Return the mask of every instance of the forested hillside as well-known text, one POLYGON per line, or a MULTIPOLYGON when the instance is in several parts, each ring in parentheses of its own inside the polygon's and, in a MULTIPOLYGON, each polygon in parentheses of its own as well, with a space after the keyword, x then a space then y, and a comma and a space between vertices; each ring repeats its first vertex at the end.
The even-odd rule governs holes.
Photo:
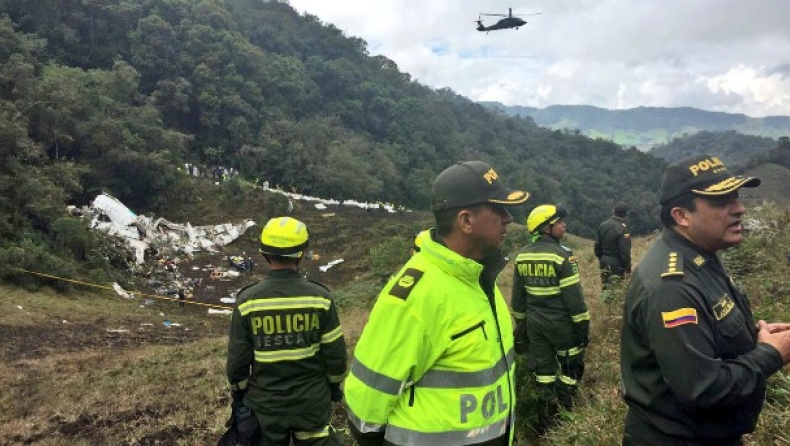
MULTIPOLYGON (((650 153, 669 162, 675 162, 685 158, 703 153, 717 154, 731 166, 742 166, 747 164, 755 157, 765 154, 778 146, 777 141, 772 138, 741 134, 734 131, 717 132, 701 131, 700 132, 682 137, 676 138, 666 144, 657 145, 651 149, 650 153)), ((781 137, 780 142, 789 138, 781 137)))
POLYGON ((555 105, 541 109, 522 106, 507 106, 492 102, 485 102, 487 107, 499 110, 511 116, 531 117, 539 125, 557 129, 577 129, 585 135, 595 138, 599 137, 612 140, 621 145, 638 147, 645 150, 660 144, 666 144, 673 140, 702 131, 717 132, 735 131, 744 134, 776 139, 782 136, 790 135, 790 116, 774 116, 755 118, 740 114, 707 111, 689 107, 639 107, 630 109, 612 110, 584 105, 555 105))
POLYGON ((502 116, 447 89, 433 90, 414 81, 386 57, 369 55, 365 42, 311 16, 298 15, 287 3, 253 0, 0 0, 0 218, 0 263, 57 263, 63 258, 100 263, 105 254, 95 256, 74 241, 89 238, 62 214, 67 203, 83 204, 103 189, 139 212, 154 212, 167 217, 169 202, 193 199, 195 186, 176 168, 186 162, 237 168, 247 180, 259 179, 315 195, 387 201, 418 209, 428 209, 431 179, 444 168, 457 160, 482 159, 490 162, 512 187, 524 188, 533 194, 532 205, 560 201, 570 208, 569 225, 576 234, 589 236, 618 199, 632 204, 632 231, 643 234, 657 227, 655 191, 665 162, 644 153, 571 132, 541 128, 530 119, 502 116))

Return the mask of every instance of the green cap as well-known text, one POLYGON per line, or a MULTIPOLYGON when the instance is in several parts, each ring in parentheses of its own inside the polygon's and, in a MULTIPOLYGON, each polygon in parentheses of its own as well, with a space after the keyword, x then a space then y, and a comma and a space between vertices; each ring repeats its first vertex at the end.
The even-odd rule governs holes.
POLYGON ((481 161, 467 161, 454 164, 440 173, 434 181, 432 189, 432 209, 436 211, 473 206, 487 202, 507 206, 519 205, 525 203, 529 197, 528 192, 509 189, 505 187, 492 167, 481 161))
POLYGON ((660 201, 662 205, 675 198, 686 193, 691 193, 701 196, 719 196, 728 194, 737 190, 742 187, 755 187, 760 185, 761 180, 754 177, 737 176, 731 173, 718 157, 707 155, 700 155, 669 165, 666 169, 662 180, 660 192, 660 201))

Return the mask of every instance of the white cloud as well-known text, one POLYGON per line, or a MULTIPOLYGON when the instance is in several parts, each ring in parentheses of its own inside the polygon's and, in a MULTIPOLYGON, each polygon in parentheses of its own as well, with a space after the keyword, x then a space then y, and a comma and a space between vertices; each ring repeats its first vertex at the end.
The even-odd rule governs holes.
MULTIPOLYGON (((374 2, 355 0, 289 0, 294 9, 318 16, 322 21, 334 24, 347 34, 367 40, 371 53, 386 55, 417 80, 435 88, 447 87, 474 100, 496 100, 513 105, 545 106, 553 104, 587 104, 609 108, 629 108, 639 106, 687 106, 759 116, 782 114, 790 116, 790 83, 783 74, 790 71, 790 29, 785 22, 790 13, 790 3, 785 0, 698 0, 691 2, 684 0, 535 0, 520 4, 502 0, 431 1, 419 0, 379 0, 374 2), (511 6, 515 13, 541 12, 520 29, 482 33, 474 30, 479 13, 506 13, 511 6)), ((486 24, 492 24, 496 17, 483 17, 486 24)))
POLYGON ((761 70, 741 65, 730 69, 724 74, 704 79, 705 83, 712 93, 721 93, 728 96, 738 96, 747 110, 745 114, 749 114, 749 110, 757 110, 761 113, 768 114, 777 114, 784 113, 790 105, 790 79, 785 79, 778 73, 765 75, 761 70))

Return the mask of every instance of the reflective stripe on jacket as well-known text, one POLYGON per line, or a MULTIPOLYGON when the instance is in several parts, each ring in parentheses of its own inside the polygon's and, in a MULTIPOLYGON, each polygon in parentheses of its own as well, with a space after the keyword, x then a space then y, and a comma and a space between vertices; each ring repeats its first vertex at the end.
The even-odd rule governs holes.
POLYGON ((477 444, 505 435, 509 426, 512 443, 512 409, 515 405, 512 325, 507 306, 494 282, 504 262, 486 267, 477 262, 463 257, 431 239, 426 239, 421 249, 385 287, 379 296, 356 348, 351 370, 345 384, 345 395, 349 409, 349 419, 360 432, 385 432, 385 439, 393 444, 427 445, 453 444, 462 445, 477 444))
POLYGON ((254 411, 265 410, 281 413, 304 413, 317 410, 331 410, 329 382, 341 382, 346 372, 347 353, 341 326, 329 290, 322 285, 304 278, 296 269, 271 270, 263 280, 239 291, 231 322, 227 363, 227 373, 230 384, 240 388, 246 385, 249 389, 245 401, 254 411))
POLYGON ((570 250, 562 246, 550 236, 542 235, 518 253, 514 268, 513 289, 511 298, 514 316, 518 319, 526 317, 528 313, 552 322, 586 322, 590 320, 590 315, 582 292, 576 258, 570 250))

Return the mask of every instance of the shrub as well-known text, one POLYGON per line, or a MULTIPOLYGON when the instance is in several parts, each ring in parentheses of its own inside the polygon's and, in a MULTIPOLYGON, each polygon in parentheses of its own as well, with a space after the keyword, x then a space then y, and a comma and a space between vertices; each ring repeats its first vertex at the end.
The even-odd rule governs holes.
POLYGON ((351 282, 346 286, 332 291, 333 298, 338 306, 346 308, 352 307, 369 308, 373 305, 381 289, 381 287, 374 281, 368 281, 363 280, 351 282))
POLYGON ((408 258, 409 247, 412 246, 413 240, 409 238, 399 237, 393 237, 384 240, 374 246, 369 250, 370 264, 371 270, 375 277, 382 278, 389 278, 393 273, 394 275, 408 258))

